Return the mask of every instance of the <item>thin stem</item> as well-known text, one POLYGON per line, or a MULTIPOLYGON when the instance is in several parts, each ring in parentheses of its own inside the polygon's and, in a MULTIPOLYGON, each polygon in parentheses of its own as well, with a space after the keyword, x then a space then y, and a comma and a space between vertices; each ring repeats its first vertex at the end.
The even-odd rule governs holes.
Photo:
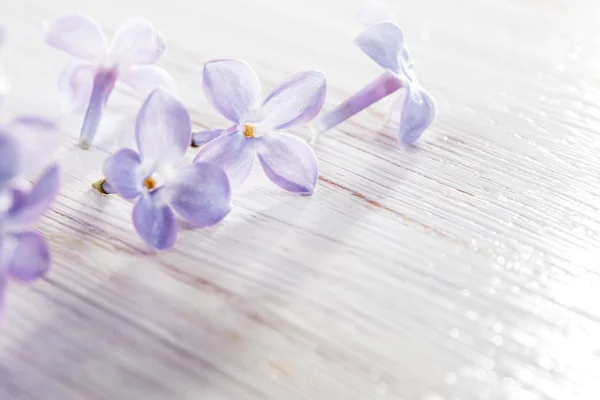
POLYGON ((394 75, 387 71, 375 80, 335 108, 315 121, 313 128, 315 135, 319 135, 329 130, 376 102, 401 88, 403 83, 394 75))
POLYGON ((113 68, 108 69, 104 68, 100 68, 96 73, 94 80, 92 92, 90 100, 80 134, 79 145, 82 149, 88 149, 93 143, 101 118, 104 105, 113 89, 117 76, 117 71, 113 68))
POLYGON ((103 178, 91 184, 93 185, 91 186, 98 191, 103 194, 111 194, 116 193, 116 192, 106 180, 107 179, 103 178))

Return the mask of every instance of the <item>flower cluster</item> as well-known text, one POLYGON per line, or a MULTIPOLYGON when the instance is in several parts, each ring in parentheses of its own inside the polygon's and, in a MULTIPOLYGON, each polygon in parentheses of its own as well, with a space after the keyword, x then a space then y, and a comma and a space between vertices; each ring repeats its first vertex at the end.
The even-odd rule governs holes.
MULTIPOLYGON (((135 127, 135 149, 122 148, 106 159, 103 170, 104 177, 92 186, 104 194, 114 193, 133 203, 132 216, 133 226, 141 238, 154 249, 165 250, 176 243, 178 218, 196 227, 208 227, 217 224, 231 212, 233 191, 246 181, 257 159, 267 177, 281 189, 301 195, 313 195, 319 174, 317 157, 309 143, 285 131, 310 123, 320 112, 326 100, 326 78, 321 72, 303 71, 288 75, 264 97, 258 76, 246 62, 235 59, 221 59, 205 62, 202 77, 204 94, 211 106, 231 124, 227 128, 206 130, 193 133, 189 113, 176 95, 176 85, 168 73, 155 65, 166 49, 165 39, 148 20, 134 19, 126 22, 116 33, 110 45, 96 22, 84 14, 74 13, 60 16, 45 25, 45 43, 78 58, 61 71, 58 88, 70 110, 86 110, 79 141, 80 148, 88 149, 93 143, 105 105, 118 79, 139 92, 146 98, 137 115, 135 127), (184 155, 190 147, 201 147, 192 161, 186 161, 184 155)), ((59 189, 59 166, 53 163, 52 154, 58 143, 55 126, 51 121, 35 116, 22 116, 0 126, 0 293, 9 280, 30 281, 44 274, 49 267, 50 254, 44 237, 30 227, 47 211, 59 189)), ((393 112, 397 115, 399 143, 412 144, 434 120, 435 106, 431 96, 418 84, 402 32, 387 9, 375 3, 360 13, 359 20, 366 28, 355 40, 359 48, 386 71, 380 77, 346 101, 318 119, 312 128, 319 133, 325 132, 382 98, 400 89, 404 94, 395 103, 393 112)), ((0 69, 0 106, 9 87, 0 69)), ((0 48, 5 37, 0 29, 0 48)))

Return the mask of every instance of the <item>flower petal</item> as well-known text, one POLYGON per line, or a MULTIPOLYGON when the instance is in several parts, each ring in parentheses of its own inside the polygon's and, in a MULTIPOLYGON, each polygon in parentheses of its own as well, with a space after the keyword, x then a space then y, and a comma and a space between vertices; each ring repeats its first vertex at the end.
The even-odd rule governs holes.
POLYGON ((195 163, 208 163, 216 165, 222 168, 226 173, 229 179, 231 187, 235 189, 239 188, 247 179, 251 171, 253 165, 255 153, 253 140, 247 138, 237 130, 211 141, 202 147, 200 151, 194 160, 195 163))
POLYGON ((403 36, 402 32, 398 26, 390 22, 380 22, 366 29, 356 38, 355 42, 362 51, 382 67, 397 75, 401 70, 400 61, 403 51, 403 36))
POLYGON ((235 123, 244 123, 254 110, 260 100, 261 92, 261 88, 260 83, 256 74, 249 64, 243 61, 235 59, 222 59, 205 62, 203 76, 203 88, 205 96, 211 105, 226 118, 235 123))
POLYGON ((264 130, 279 129, 283 129, 308 122, 314 118, 320 111, 325 101, 326 93, 326 81, 325 77, 322 73, 315 71, 304 71, 288 75, 269 95, 262 106, 261 114, 266 118, 260 123, 264 130))
POLYGON ((8 271, 9 276, 13 279, 24 282, 30 282, 44 275, 50 267, 50 253, 46 242, 44 238, 39 232, 31 231, 27 231, 7 236, 2 244, 4 256, 9 255, 6 266, 8 271), (5 249, 9 246, 8 250, 5 249))
POLYGON ((60 169, 58 165, 54 165, 49 167, 28 192, 21 193, 14 197, 14 202, 8 212, 8 216, 11 227, 18 226, 27 226, 38 220, 48 209, 56 196, 60 187, 60 169))
POLYGON ((146 99, 138 114, 136 122, 136 141, 143 165, 151 165, 155 167, 159 165, 171 165, 183 155, 191 143, 191 122, 188 112, 180 101, 166 90, 159 88, 153 91, 146 99))
POLYGON ((8 182, 19 174, 19 168, 21 164, 21 153, 19 150, 18 142, 12 136, 0 133, 0 194, 3 188, 8 182))
POLYGON ((211 226, 221 221, 231 211, 231 191, 229 181, 226 174, 220 167, 205 163, 196 163, 177 169, 177 181, 169 185, 169 190, 171 197, 170 204, 179 215, 186 221, 199 227, 211 226))
POLYGON ((143 182, 147 177, 142 175, 140 156, 133 150, 125 148, 118 151, 106 159, 103 170, 105 178, 109 184, 119 195, 125 199, 133 199, 141 194, 143 187, 143 182))
POLYGON ((111 48, 111 56, 113 60, 121 66, 127 66, 135 64, 151 64, 157 61, 162 55, 166 48, 166 43, 163 35, 154 28, 150 21, 140 18, 137 18, 126 21, 115 34, 111 48))
POLYGON ((279 186, 288 191, 307 195, 311 195, 314 191, 318 176, 318 162, 315 154, 313 150, 304 140, 288 134, 279 133, 263 136, 260 140, 261 144, 257 149, 259 160, 265 172, 270 180, 279 186))
POLYGON ((54 157, 54 153, 59 145, 59 133, 54 123, 47 119, 39 117, 26 115, 17 118, 8 123, 4 128, 5 132, 17 141, 19 150, 23 155, 19 168, 20 173, 25 178, 30 178, 38 173, 43 168, 48 165, 54 157))
POLYGON ((159 201, 160 192, 165 188, 160 188, 140 197, 133 210, 133 223, 137 232, 141 236, 144 241, 154 248, 160 250, 167 249, 173 246, 176 240, 177 234, 177 225, 175 215, 169 206, 159 201))
POLYGON ((64 15, 56 18, 46 23, 45 28, 45 42, 50 45, 80 58, 94 62, 100 61, 106 54, 107 47, 105 38, 100 28, 96 22, 87 15, 78 13, 64 15))
POLYGON ((382 3, 373 1, 365 5, 360 11, 357 16, 358 22, 365 26, 369 26, 383 21, 396 22, 395 17, 387 7, 382 3))
POLYGON ((146 97, 156 88, 161 87, 173 93, 177 93, 177 85, 171 76, 163 69, 154 65, 135 65, 120 71, 119 78, 125 83, 146 97))
POLYGON ((58 85, 64 105, 71 111, 80 111, 86 108, 90 101, 94 79, 96 72, 96 67, 87 61, 76 60, 65 67, 62 71, 59 77, 58 85))
POLYGON ((192 145, 195 147, 199 147, 223 135, 228 132, 228 129, 214 129, 210 130, 204 130, 192 133, 192 145))
POLYGON ((429 94, 423 90, 415 89, 410 84, 407 88, 402 107, 399 127, 398 138, 401 144, 408 145, 413 143, 420 138, 420 137, 433 121, 435 117, 436 111, 435 103, 429 94))

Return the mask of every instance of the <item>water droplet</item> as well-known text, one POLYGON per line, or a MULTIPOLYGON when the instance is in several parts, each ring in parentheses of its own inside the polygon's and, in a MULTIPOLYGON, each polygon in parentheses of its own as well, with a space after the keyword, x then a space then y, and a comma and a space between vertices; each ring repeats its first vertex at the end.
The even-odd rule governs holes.
POLYGON ((457 379, 457 375, 454 373, 448 372, 450 373, 446 373, 444 377, 444 381, 449 385, 453 385, 456 383, 457 379))
POLYGON ((533 377, 533 373, 528 369, 521 369, 517 374, 518 378, 524 383, 526 383, 531 382, 531 381, 533 377))
POLYGON ((477 313, 475 311, 471 310, 467 312, 467 317, 471 320, 476 320, 477 318, 477 313))
POLYGON ((384 396, 388 394, 389 388, 388 384, 384 382, 382 382, 378 384, 375 389, 377 393, 378 394, 384 396))
POLYGON ((493 339, 493 341, 494 345, 499 346, 501 346, 502 345, 504 341, 501 335, 495 335, 493 339))
POLYGON ((451 337, 456 339, 457 338, 460 336, 460 332, 459 329, 455 328, 454 328, 450 330, 450 335, 451 337))

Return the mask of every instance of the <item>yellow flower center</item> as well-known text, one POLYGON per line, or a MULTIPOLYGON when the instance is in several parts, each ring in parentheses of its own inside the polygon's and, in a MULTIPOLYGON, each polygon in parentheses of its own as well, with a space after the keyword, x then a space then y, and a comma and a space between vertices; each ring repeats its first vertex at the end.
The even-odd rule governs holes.
POLYGON ((155 188, 157 183, 155 179, 151 177, 150 177, 146 179, 143 184, 149 190, 153 190, 151 189, 155 188))
POLYGON ((245 129, 244 133, 245 137, 251 138, 254 137, 254 127, 249 125, 245 125, 245 129))

